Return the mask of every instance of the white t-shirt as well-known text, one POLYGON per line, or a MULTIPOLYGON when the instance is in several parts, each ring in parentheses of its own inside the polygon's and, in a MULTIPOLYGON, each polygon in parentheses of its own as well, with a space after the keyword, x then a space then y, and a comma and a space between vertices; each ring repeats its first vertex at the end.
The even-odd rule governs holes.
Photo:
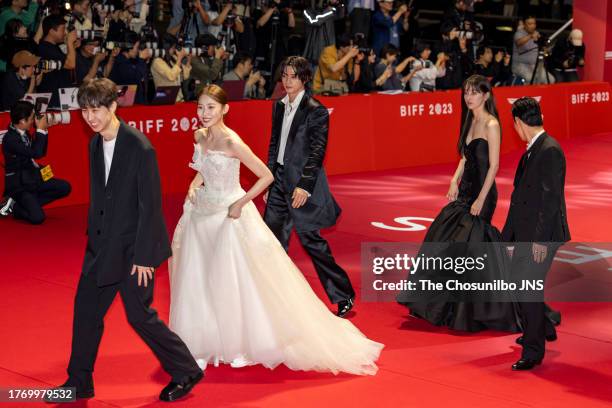
POLYGON ((110 171, 111 166, 114 153, 115 144, 116 142, 116 138, 109 141, 103 140, 104 163, 105 165, 105 185, 106 185, 110 171))

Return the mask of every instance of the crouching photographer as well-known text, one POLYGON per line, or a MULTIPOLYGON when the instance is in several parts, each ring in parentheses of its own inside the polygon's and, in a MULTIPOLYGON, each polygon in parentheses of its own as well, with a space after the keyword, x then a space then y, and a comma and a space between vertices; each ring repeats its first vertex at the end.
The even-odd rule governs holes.
POLYGON ((4 196, 8 198, 0 206, 0 215, 7 216, 12 213, 16 219, 24 220, 32 224, 41 224, 45 219, 43 208, 46 204, 69 195, 72 189, 68 182, 54 177, 50 166, 41 165, 35 161, 45 156, 47 151, 48 137, 48 115, 35 115, 34 105, 26 101, 18 101, 12 107, 10 112, 11 124, 3 139, 2 147, 5 164, 5 189, 4 196), (30 137, 29 130, 35 124, 36 132, 34 137, 30 137))
POLYGON ((583 41, 583 34, 581 30, 574 28, 566 39, 561 39, 556 42, 552 52, 551 61, 552 71, 557 82, 575 82, 580 80, 576 69, 585 65, 585 47, 583 41))

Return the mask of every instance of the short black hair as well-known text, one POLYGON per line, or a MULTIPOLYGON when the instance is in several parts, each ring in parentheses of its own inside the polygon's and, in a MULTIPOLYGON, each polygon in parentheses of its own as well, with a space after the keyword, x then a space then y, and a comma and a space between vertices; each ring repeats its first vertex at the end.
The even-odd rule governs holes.
POLYGON ((487 49, 492 49, 490 46, 486 45, 483 45, 479 46, 476 52, 476 57, 477 59, 484 55, 487 49))
POLYGON ((14 38, 22 26, 24 26, 24 23, 20 20, 16 18, 12 18, 6 22, 5 29, 5 36, 14 38))
POLYGON ((121 51, 123 52, 130 51, 134 46, 134 45, 140 41, 140 37, 138 33, 134 32, 135 31, 127 30, 123 35, 123 43, 121 44, 122 48, 121 51))
POLYGON ((84 108, 93 107, 91 108, 105 107, 109 108, 112 103, 116 101, 118 96, 116 83, 106 78, 95 78, 86 81, 78 88, 77 99, 80 107, 84 108))
POLYGON ((45 17, 42 23, 43 31, 43 37, 47 36, 50 30, 56 29, 62 25, 67 25, 66 21, 64 17, 60 15, 50 15, 45 17))
POLYGON ((533 98, 529 97, 522 97, 514 102, 512 106, 512 113, 514 121, 518 118, 527 125, 534 127, 538 127, 543 125, 543 120, 540 106, 538 102, 533 98))
POLYGON ((395 45, 391 44, 387 44, 381 49, 380 54, 380 58, 386 58, 387 54, 394 55, 395 55, 399 54, 399 50, 395 45))
POLYGON ((19 100, 11 107, 10 111, 10 115, 11 123, 14 125, 18 124, 22 119, 28 119, 34 110, 34 106, 31 102, 27 101, 19 100))
POLYGON ((312 78, 312 71, 309 63, 307 59, 303 57, 299 56, 288 56, 281 64, 280 69, 281 75, 285 72, 286 67, 290 67, 294 70, 296 75, 304 85, 310 82, 312 78))
POLYGON ((237 52, 233 59, 234 65, 234 67, 237 67, 240 63, 245 64, 248 60, 253 61, 253 57, 249 54, 243 51, 237 52))
POLYGON ((352 43, 352 39, 347 33, 343 33, 336 38, 336 48, 349 47, 352 43))

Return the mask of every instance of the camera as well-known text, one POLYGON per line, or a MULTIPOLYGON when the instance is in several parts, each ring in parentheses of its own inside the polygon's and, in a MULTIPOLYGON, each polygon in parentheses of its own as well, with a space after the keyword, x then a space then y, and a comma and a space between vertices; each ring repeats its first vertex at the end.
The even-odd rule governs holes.
POLYGON ((47 113, 47 109, 49 101, 47 97, 37 97, 35 101, 34 106, 35 116, 39 119, 46 115, 47 122, 50 127, 57 124, 69 124, 71 119, 70 111, 48 112, 47 113))
POLYGON ((104 32, 100 30, 77 30, 77 37, 83 40, 103 40, 105 36, 104 32))
MULTIPOLYGON (((186 55, 196 56, 200 56, 203 52, 201 48, 190 47, 178 48, 177 46, 177 51, 185 50, 184 51, 188 54, 186 55)), ((164 58, 163 57, 167 55, 167 51, 163 49, 154 49, 148 48, 153 58, 160 57, 164 58)))
POLYGON ((34 68, 35 73, 37 76, 40 72, 45 71, 49 71, 58 70, 62 69, 63 64, 62 61, 54 60, 40 60, 36 66, 34 68))

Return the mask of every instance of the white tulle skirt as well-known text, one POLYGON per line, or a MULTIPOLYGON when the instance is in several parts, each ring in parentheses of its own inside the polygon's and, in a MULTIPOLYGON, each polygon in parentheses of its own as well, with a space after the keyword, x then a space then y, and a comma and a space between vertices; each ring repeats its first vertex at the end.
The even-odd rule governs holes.
POLYGON ((341 372, 363 375, 375 375, 377 368, 375 362, 384 346, 367 338, 349 321, 335 316, 314 293, 306 280, 266 225, 252 202, 245 206, 239 219, 227 218, 227 205, 244 193, 243 191, 214 205, 199 192, 196 204, 186 203, 183 214, 176 228, 173 241, 173 257, 170 262, 171 301, 170 312, 170 326, 185 342, 195 358, 206 363, 227 362, 241 360, 263 365, 271 369, 282 363, 293 370, 341 372))

